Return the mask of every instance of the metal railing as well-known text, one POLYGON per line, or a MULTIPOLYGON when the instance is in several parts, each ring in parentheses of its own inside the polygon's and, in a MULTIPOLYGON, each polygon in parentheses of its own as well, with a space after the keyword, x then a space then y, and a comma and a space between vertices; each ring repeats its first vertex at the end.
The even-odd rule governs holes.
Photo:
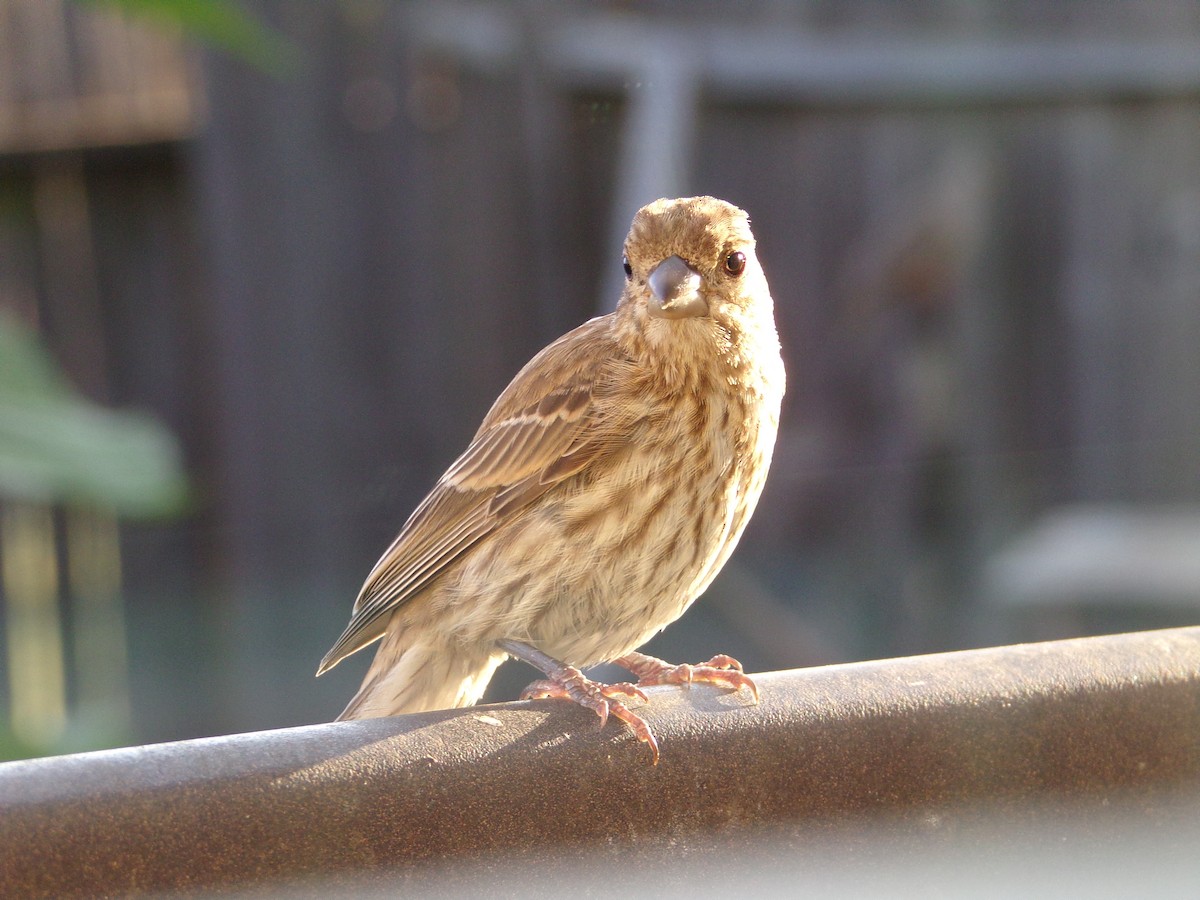
MULTIPOLYGON (((653 689, 643 712, 662 744, 660 765, 616 722, 599 732, 593 713, 556 701, 508 704, 146 746, 0 765, 0 894, 7 896, 108 896, 127 892, 286 885, 313 878, 329 890, 422 877, 469 860, 478 875, 504 870, 522 886, 552 860, 611 859, 628 875, 647 860, 744 859, 747 851, 783 861, 838 828, 884 822, 906 834, 962 836, 966 820, 995 819, 1026 824, 1059 816, 1090 828, 1103 817, 1119 837, 1177 831, 1200 812, 1200 628, 1187 628, 760 674, 761 704, 705 687, 653 689)), ((977 838, 974 846, 993 852, 994 842, 977 838)))

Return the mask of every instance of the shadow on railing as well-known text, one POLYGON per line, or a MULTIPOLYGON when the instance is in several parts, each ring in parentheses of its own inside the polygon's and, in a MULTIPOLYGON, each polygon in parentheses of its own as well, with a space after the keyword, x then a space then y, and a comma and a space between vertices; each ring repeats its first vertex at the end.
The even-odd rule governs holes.
POLYGON ((1022 859, 1062 861, 1084 846, 1093 856, 1067 864, 1087 880, 1108 867, 1139 882, 1152 856, 1139 850, 1190 847, 1185 855, 1152 865, 1196 882, 1200 861, 1200 628, 1185 628, 757 675, 760 705, 706 687, 653 689, 643 713, 661 740, 662 762, 651 767, 647 749, 615 723, 598 732, 594 714, 561 702, 518 703, 165 744, 0 765, 0 894, 7 896, 90 896, 187 889, 372 890, 399 884, 451 884, 549 892, 565 872, 612 886, 671 870, 698 889, 711 888, 715 863, 738 885, 753 873, 776 873, 780 890, 820 871, 826 887, 839 859, 844 877, 862 878, 866 860, 911 861, 911 853, 962 869, 963 884, 985 885, 1001 866, 1004 847, 1028 846, 1010 860, 1012 872, 1027 872, 1022 859))

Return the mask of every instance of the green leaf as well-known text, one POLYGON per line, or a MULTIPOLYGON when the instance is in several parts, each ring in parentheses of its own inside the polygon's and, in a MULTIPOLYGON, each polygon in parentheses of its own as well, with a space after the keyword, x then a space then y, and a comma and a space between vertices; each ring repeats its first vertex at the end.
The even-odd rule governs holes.
POLYGON ((138 517, 167 515, 181 511, 188 497, 178 441, 165 427, 148 415, 126 411, 112 411, 89 402, 71 388, 33 334, 8 317, 0 316, 0 496, 39 502, 81 504, 111 509, 119 514, 138 517))
POLYGON ((231 0, 78 0, 92 6, 106 6, 121 9, 131 16, 179 27, 190 37, 230 53, 276 77, 285 77, 295 71, 300 55, 299 48, 283 34, 253 17, 231 0))
POLYGON ((23 395, 29 397, 63 398, 70 395, 71 390, 66 380, 59 372, 52 358, 33 338, 31 333, 6 316, 0 315, 0 392, 23 395))

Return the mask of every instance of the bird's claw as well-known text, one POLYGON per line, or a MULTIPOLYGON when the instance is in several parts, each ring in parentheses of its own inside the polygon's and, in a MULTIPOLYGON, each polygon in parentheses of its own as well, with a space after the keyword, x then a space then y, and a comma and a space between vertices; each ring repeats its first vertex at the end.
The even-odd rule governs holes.
POLYGON ((660 756, 657 741, 645 720, 632 711, 618 698, 648 700, 647 695, 636 685, 626 682, 607 684, 593 681, 585 676, 577 668, 567 666, 561 680, 541 680, 533 682, 522 691, 520 696, 521 700, 540 699, 567 699, 596 712, 600 719, 600 729, 604 728, 610 715, 627 725, 640 742, 647 743, 652 753, 652 764, 657 765, 660 756))
POLYGON ((634 652, 613 661, 636 675, 640 686, 664 685, 689 685, 693 683, 704 683, 731 688, 736 691, 746 687, 756 704, 760 701, 757 687, 753 680, 744 674, 740 662, 729 656, 720 654, 703 663, 673 665, 645 654, 634 652))

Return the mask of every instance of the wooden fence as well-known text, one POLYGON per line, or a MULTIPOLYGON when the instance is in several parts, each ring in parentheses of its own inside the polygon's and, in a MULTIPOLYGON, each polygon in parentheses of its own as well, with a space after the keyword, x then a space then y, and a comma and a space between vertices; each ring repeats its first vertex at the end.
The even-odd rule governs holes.
MULTIPOLYGON (((593 3, 251 4, 301 49, 297 72, 280 79, 213 51, 192 62, 176 35, 151 39, 97 7, 5 0, 0 17, 0 302, 38 320, 76 381, 96 399, 153 409, 181 435, 199 493, 194 514, 181 523, 122 527, 121 552, 135 738, 146 740, 309 722, 335 713, 361 673, 351 663, 314 684, 311 669, 341 627, 361 577, 512 375, 535 350, 609 301, 627 208, 659 192, 720 194, 750 210, 775 297, 790 379, 782 434, 768 491, 729 575, 653 648, 674 659, 728 650, 758 669, 963 646, 1022 633, 1008 610, 987 602, 989 564, 1042 516, 1069 502, 1116 508, 1200 503, 1200 127, 1200 8, 1180 3, 1054 5, 1004 0, 923 9, 898 3, 751 4, 734 16, 718 4, 658 3, 634 9, 593 3), (38 95, 57 111, 33 113, 22 92, 31 72, 46 80, 38 95), (131 109, 116 137, 110 110, 131 109)), ((1154 597, 1116 625, 1194 621, 1186 603, 1152 613, 1154 597)), ((514 670, 491 696, 510 696, 529 674, 514 670)), ((1097 626, 1073 617, 1063 631, 1097 626)))

